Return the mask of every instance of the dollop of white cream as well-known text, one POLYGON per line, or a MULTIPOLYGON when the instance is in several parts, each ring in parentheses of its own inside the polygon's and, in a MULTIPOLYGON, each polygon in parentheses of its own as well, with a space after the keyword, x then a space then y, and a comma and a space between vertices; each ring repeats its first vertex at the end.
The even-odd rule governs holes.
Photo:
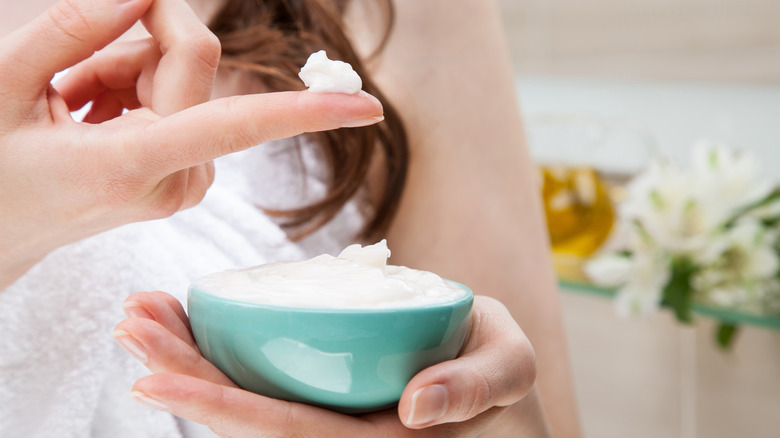
POLYGON ((353 245, 346 248, 336 257, 325 254, 303 261, 280 262, 249 268, 225 271, 202 278, 193 284, 194 288, 213 295, 239 301, 294 307, 317 308, 389 308, 422 306, 456 300, 467 294, 465 289, 430 272, 411 269, 406 267, 387 265, 387 260, 390 254, 385 241, 365 247, 353 245))
POLYGON ((317 92, 332 92, 352 94, 358 93, 362 87, 362 81, 358 74, 355 72, 350 64, 340 61, 328 59, 326 52, 323 49, 310 55, 306 63, 301 69, 299 76, 310 91, 317 92))

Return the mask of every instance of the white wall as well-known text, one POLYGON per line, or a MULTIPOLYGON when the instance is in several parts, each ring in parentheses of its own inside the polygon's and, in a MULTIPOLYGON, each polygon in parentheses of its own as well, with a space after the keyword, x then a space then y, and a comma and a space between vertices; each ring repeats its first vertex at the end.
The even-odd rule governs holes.
POLYGON ((515 66, 521 74, 610 76, 625 78, 714 80, 723 81, 780 83, 780 26, 776 25, 780 12, 780 2, 773 0, 499 0, 504 16, 515 66))

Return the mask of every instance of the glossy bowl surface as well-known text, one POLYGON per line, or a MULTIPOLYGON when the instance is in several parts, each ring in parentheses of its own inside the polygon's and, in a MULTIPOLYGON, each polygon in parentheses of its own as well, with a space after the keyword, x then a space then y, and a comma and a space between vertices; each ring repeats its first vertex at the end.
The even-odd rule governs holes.
POLYGON ((453 282, 468 292, 457 300, 439 304, 406 308, 380 309, 320 309, 288 307, 241 302, 215 296, 194 287, 190 288, 188 296, 188 312, 195 339, 203 355, 242 388, 270 397, 311 404, 346 413, 359 413, 387 408, 397 404, 404 387, 417 372, 432 365, 456 357, 464 342, 469 329, 473 294, 467 287, 453 282))

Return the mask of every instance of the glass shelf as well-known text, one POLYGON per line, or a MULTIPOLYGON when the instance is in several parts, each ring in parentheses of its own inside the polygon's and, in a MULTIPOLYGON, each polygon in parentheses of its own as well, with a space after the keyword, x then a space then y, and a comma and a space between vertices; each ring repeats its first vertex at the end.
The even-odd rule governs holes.
MULTIPOLYGON (((696 302, 693 306, 694 314, 717 320, 723 323, 728 323, 738 325, 747 325, 780 331, 780 315, 766 315, 702 304, 696 302)), ((611 299, 615 296, 616 291, 599 287, 583 281, 559 278, 559 285, 564 290, 597 296, 604 298, 611 299)))

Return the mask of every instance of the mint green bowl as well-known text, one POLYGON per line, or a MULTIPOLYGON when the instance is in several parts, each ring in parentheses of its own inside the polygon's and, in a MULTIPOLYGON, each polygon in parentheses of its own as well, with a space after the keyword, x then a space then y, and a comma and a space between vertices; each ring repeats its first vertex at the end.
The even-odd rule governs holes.
POLYGON ((465 286, 455 283, 468 292, 456 300, 439 304, 405 308, 383 309, 324 309, 298 308, 241 302, 215 296, 191 286, 188 296, 188 312, 194 336, 203 355, 242 388, 265 396, 315 405, 345 413, 360 413, 383 409, 396 405, 408 381, 422 369, 456 357, 466 338, 470 325, 470 314, 474 294, 465 286))

